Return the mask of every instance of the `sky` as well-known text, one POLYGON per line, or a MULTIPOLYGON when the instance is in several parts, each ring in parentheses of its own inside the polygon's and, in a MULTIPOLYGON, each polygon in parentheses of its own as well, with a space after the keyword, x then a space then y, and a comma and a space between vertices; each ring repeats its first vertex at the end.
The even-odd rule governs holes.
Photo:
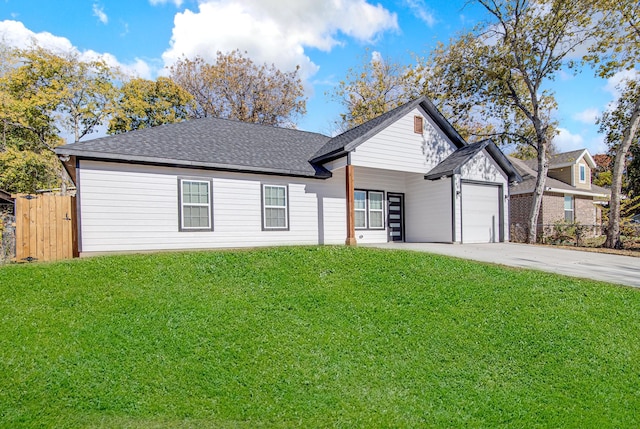
MULTIPOLYGON (((357 67, 374 54, 404 64, 410 64, 414 54, 425 57, 438 41, 445 42, 486 17, 481 9, 467 4, 465 0, 226 0, 0 0, 0 38, 11 46, 25 47, 35 42, 47 48, 78 52, 83 59, 100 58, 134 76, 150 79, 167 74, 167 68, 183 55, 191 59, 197 55, 213 62, 217 51, 228 52, 239 48, 258 64, 274 64, 283 71, 290 71, 299 66, 307 97, 307 114, 298 120, 298 129, 331 135, 343 107, 329 95, 351 67, 357 67)), ((593 71, 587 68, 579 75, 562 72, 548 87, 555 91, 558 105, 555 117, 559 122, 560 132, 554 142, 559 152, 587 148, 593 154, 607 150, 594 119, 615 99, 615 85, 622 75, 606 80, 594 77, 593 71)))

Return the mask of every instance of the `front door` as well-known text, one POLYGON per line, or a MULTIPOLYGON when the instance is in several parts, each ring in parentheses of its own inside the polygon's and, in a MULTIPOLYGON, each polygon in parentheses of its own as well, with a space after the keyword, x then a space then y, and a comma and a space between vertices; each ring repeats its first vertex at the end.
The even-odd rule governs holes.
POLYGON ((387 193, 388 221, 389 241, 404 241, 404 194, 398 193, 387 193))

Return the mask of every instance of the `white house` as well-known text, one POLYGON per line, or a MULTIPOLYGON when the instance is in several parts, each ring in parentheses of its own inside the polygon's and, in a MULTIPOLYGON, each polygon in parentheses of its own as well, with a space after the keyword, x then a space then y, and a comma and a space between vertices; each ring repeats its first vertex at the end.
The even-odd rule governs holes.
POLYGON ((333 138, 319 134, 212 118, 207 118, 160 126, 63 146, 56 149, 77 186, 79 251, 83 254, 95 252, 210 248, 298 244, 336 244, 377 243, 390 241, 479 243, 508 240, 508 184, 521 179, 510 162, 490 140, 468 145, 424 96, 333 138))

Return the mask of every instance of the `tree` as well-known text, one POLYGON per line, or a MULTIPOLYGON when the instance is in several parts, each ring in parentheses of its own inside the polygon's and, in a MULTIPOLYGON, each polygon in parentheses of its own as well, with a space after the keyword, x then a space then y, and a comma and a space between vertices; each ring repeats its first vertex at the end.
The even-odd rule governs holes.
MULTIPOLYGON (((601 0, 596 3, 597 7, 593 12, 600 13, 602 17, 598 42, 591 46, 590 53, 585 59, 598 67, 598 75, 607 78, 618 72, 635 68, 640 60, 640 7, 637 0, 601 0)), ((623 174, 627 161, 627 156, 632 146, 637 144, 638 129, 640 125, 640 97, 638 93, 639 84, 635 81, 629 81, 623 90, 615 108, 603 116, 601 130, 606 133, 607 141, 616 147, 612 173, 610 211, 606 230, 607 238, 604 245, 610 248, 620 248, 622 244, 620 237, 620 217, 623 181, 623 174)))
POLYGON ((169 78, 165 77, 160 77, 155 81, 138 78, 134 78, 123 84, 107 132, 111 134, 117 134, 129 131, 151 127, 169 123, 175 123, 187 119, 189 110, 193 102, 193 97, 169 78))
POLYGON ((494 127, 496 131, 484 137, 493 137, 500 142, 529 146, 535 150, 538 164, 536 181, 529 221, 527 242, 535 242, 538 216, 548 170, 548 158, 552 139, 557 133, 557 124, 552 117, 557 105, 549 84, 561 69, 572 65, 570 57, 576 48, 593 36, 595 28, 592 24, 587 2, 556 0, 533 2, 525 0, 476 0, 488 12, 489 20, 481 24, 471 33, 464 34, 452 40, 448 46, 442 45, 435 49, 425 67, 441 75, 445 92, 439 96, 443 100, 459 100, 456 107, 468 115, 476 115, 494 127))
POLYGON ((383 58, 374 53, 369 60, 369 50, 363 57, 361 64, 356 68, 350 68, 347 72, 345 79, 340 81, 338 85, 330 94, 332 98, 339 101, 347 111, 341 114, 340 129, 345 130, 357 126, 401 105, 420 95, 420 88, 415 81, 416 76, 410 67, 404 66, 387 58, 383 58))
POLYGON ((605 154, 595 154, 593 157, 596 167, 592 172, 592 184, 599 186, 609 188, 611 187, 611 178, 612 156, 605 154))
POLYGON ((238 49, 226 54, 218 52, 215 64, 210 64, 200 57, 191 60, 184 58, 175 63, 170 69, 172 79, 194 97, 195 105, 189 112, 191 117, 202 117, 211 116, 267 125, 287 127, 295 127, 295 119, 306 112, 306 100, 302 83, 298 74, 299 66, 294 71, 282 72, 273 65, 256 65, 251 59, 244 57, 238 49))

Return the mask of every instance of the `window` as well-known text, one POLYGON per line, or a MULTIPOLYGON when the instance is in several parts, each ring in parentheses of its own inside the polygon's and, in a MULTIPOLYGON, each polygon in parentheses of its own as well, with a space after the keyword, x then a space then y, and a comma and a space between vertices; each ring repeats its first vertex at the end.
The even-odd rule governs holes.
POLYGON ((571 195, 565 195, 564 198, 564 207, 565 221, 568 222, 572 223, 574 220, 574 197, 571 195))
POLYGON ((284 230, 288 229, 288 212, 287 187, 279 185, 263 185, 263 229, 268 230, 284 230))
POLYGON ((179 179, 180 221, 180 230, 212 230, 211 180, 203 180, 179 179))
POLYGON ((579 182, 582 183, 586 183, 586 166, 583 164, 579 164, 579 182))
POLYGON ((355 190, 354 195, 355 229, 384 229, 384 192, 378 191, 355 190))
POLYGON ((423 118, 420 116, 414 116, 414 133, 421 134, 423 134, 423 118))
POLYGON ((373 229, 380 229, 384 228, 383 207, 383 192, 369 191, 369 227, 373 229))

